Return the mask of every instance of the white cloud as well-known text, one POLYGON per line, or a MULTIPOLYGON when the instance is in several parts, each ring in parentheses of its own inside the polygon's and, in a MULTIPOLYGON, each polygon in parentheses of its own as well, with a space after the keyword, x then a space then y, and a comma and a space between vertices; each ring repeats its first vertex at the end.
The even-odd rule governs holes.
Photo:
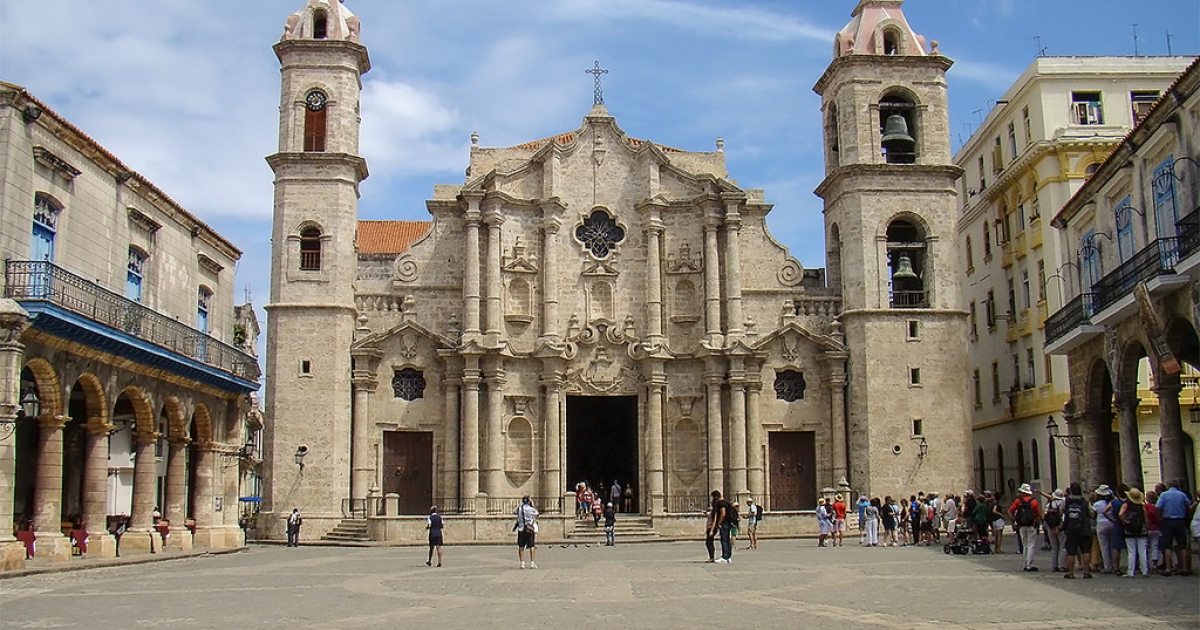
POLYGON ((800 39, 832 44, 834 31, 815 26, 797 17, 795 13, 780 13, 746 5, 735 7, 711 7, 696 3, 673 0, 573 0, 552 6, 549 13, 563 19, 653 20, 701 33, 717 33, 742 39, 785 40, 800 39))
POLYGON ((362 96, 362 123, 360 147, 372 170, 380 174, 403 172, 425 172, 446 170, 461 162, 468 137, 457 138, 451 133, 461 121, 458 111, 442 103, 436 95, 419 89, 409 84, 383 81, 367 81, 362 96))

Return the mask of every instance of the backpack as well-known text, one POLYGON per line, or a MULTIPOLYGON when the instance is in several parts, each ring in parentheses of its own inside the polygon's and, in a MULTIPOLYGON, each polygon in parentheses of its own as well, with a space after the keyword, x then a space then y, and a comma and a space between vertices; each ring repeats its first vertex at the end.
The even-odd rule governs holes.
POLYGON ((1035 514, 1031 500, 1025 499, 1021 499, 1014 514, 1014 518, 1017 525, 1023 527, 1030 527, 1034 525, 1035 519, 1035 514))
POLYGON ((1063 520, 1060 501, 1055 501, 1051 503, 1046 512, 1043 519, 1046 525, 1051 528, 1056 528, 1062 525, 1063 520))
POLYGON ((755 517, 757 521, 761 521, 763 518, 764 511, 761 505, 756 505, 755 507, 756 513, 756 517, 755 517))
POLYGON ((1066 505, 1064 515, 1065 528, 1068 533, 1075 535, 1079 535, 1087 532, 1088 511, 1086 503, 1082 498, 1078 499, 1070 498, 1066 500, 1066 505))
POLYGON ((726 522, 732 527, 738 527, 740 523, 740 519, 739 514, 736 508, 731 504, 727 506, 726 515, 726 522))
POLYGON ((1126 509, 1124 520, 1124 534, 1129 537, 1141 537, 1147 535, 1146 524, 1145 510, 1144 506, 1131 504, 1126 509))

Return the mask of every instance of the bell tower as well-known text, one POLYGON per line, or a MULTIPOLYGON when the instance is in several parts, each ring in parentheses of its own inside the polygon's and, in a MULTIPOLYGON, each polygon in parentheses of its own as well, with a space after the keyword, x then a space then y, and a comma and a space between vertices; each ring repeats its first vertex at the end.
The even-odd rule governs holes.
POLYGON ((357 263, 355 245, 359 183, 368 176, 365 160, 359 156, 359 103, 362 76, 371 67, 366 48, 359 43, 359 20, 338 0, 310 0, 287 20, 282 38, 273 48, 281 65, 281 92, 278 152, 266 158, 275 175, 267 361, 266 416, 264 431, 264 478, 268 479, 260 524, 270 535, 282 537, 283 517, 297 506, 305 516, 305 535, 321 535, 341 518, 341 500, 349 496, 351 397, 350 348, 356 316, 353 288, 357 263))
POLYGON ((826 176, 815 192, 824 199, 829 283, 841 292, 844 307, 841 317, 848 347, 848 465, 850 486, 872 495, 907 494, 918 489, 962 488, 968 486, 971 440, 968 408, 967 312, 961 308, 958 261, 955 245, 956 182, 961 170, 953 164, 950 145, 945 74, 953 63, 910 27, 901 9, 904 0, 859 0, 849 24, 835 35, 833 60, 813 89, 822 97, 826 176))

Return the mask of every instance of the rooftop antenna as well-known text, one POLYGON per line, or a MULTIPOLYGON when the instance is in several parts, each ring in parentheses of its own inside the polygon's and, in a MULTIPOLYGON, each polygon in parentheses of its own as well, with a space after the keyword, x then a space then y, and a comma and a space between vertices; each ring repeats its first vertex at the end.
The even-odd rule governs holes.
POLYGON ((252 303, 251 293, 251 289, 249 284, 247 284, 244 289, 245 297, 245 303, 252 303))
POLYGON ((1036 45, 1037 50, 1036 57, 1047 57, 1047 48, 1042 45, 1041 36, 1039 35, 1034 35, 1028 39, 1034 40, 1036 45))
POLYGON ((1168 56, 1173 56, 1172 49, 1171 41, 1173 36, 1168 29, 1166 32, 1166 36, 1167 50, 1168 56))
POLYGON ((1138 44, 1137 23, 1133 23, 1132 26, 1133 35, 1134 51, 1134 58, 1139 56, 1138 44))

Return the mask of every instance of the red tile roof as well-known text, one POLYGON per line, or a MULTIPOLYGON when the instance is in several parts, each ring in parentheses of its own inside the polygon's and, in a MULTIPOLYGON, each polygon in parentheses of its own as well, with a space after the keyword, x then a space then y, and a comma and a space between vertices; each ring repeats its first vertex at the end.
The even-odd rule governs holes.
POLYGON ((406 252, 410 245, 428 232, 432 225, 432 221, 371 221, 359 220, 357 231, 357 248, 359 254, 400 254, 406 252))

